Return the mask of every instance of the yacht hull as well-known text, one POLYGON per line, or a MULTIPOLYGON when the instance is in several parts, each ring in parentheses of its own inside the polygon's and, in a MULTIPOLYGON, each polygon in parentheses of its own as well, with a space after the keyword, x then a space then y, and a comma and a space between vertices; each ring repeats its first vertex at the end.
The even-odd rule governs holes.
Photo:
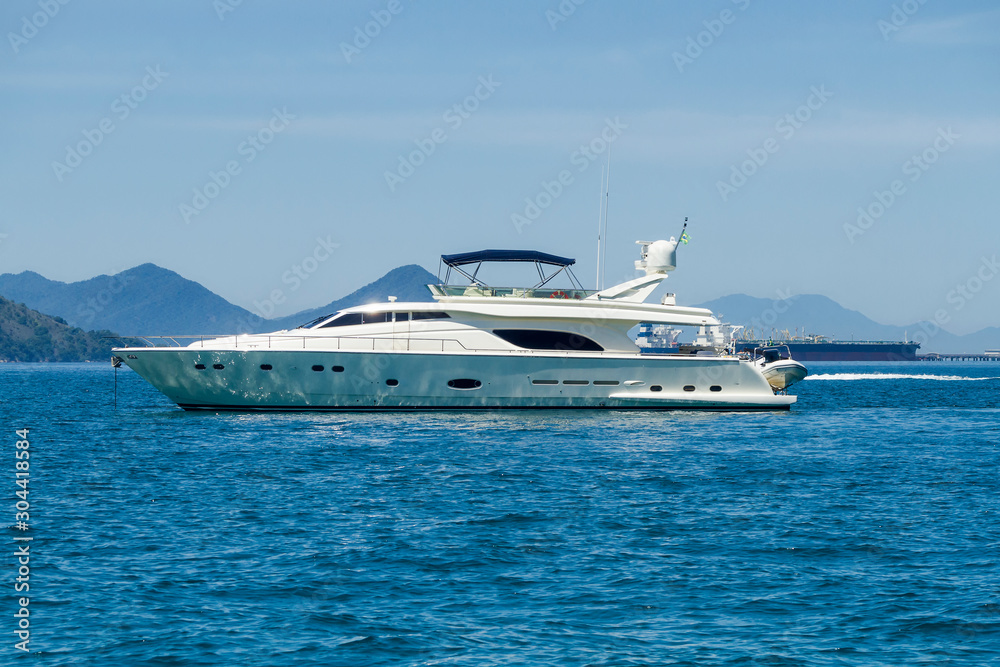
POLYGON ((188 410, 351 410, 596 409, 692 409, 729 410, 788 409, 796 397, 775 394, 765 378, 752 363, 732 357, 665 356, 661 358, 635 354, 537 353, 455 353, 293 350, 237 350, 169 347, 165 348, 123 348, 114 351, 124 362, 171 400, 188 410))

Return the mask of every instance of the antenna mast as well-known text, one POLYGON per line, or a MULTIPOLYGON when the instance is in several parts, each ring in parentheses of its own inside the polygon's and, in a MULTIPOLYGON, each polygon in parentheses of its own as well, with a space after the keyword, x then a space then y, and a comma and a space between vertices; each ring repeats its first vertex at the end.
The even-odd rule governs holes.
POLYGON ((595 288, 599 291, 601 288, 600 284, 601 280, 601 248, 603 216, 603 196, 605 177, 605 172, 603 164, 602 169, 600 188, 599 191, 599 213, 598 226, 597 249, 596 277, 595 284, 595 288))
POLYGON ((608 210, 608 205, 610 186, 611 162, 611 145, 609 142, 608 147, 607 178, 605 187, 604 204, 604 231, 603 235, 605 240, 603 253, 600 258, 601 286, 603 290, 604 284, 606 258, 607 236, 608 210))

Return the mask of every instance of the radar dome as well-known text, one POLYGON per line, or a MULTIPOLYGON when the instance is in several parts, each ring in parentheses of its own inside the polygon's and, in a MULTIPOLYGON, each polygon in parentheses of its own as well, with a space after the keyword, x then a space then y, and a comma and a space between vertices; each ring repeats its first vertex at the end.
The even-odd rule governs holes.
POLYGON ((645 271, 647 275, 670 272, 676 268, 676 254, 677 242, 673 236, 669 241, 661 240, 650 242, 639 242, 642 246, 642 259, 636 262, 636 269, 645 271))

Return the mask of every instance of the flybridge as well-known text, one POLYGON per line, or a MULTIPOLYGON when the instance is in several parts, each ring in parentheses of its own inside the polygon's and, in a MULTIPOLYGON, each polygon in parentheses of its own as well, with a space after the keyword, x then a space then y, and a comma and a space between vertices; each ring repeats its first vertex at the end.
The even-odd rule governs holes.
POLYGON ((441 256, 441 261, 447 268, 444 280, 440 279, 440 265, 437 285, 428 285, 433 297, 492 297, 555 298, 581 300, 612 300, 641 303, 676 266, 676 251, 678 240, 672 237, 669 241, 661 240, 652 242, 638 241, 641 246, 641 258, 635 265, 636 270, 643 270, 646 275, 602 290, 585 290, 570 268, 576 260, 537 251, 495 249, 441 256), (532 287, 496 287, 488 285, 477 276, 481 267, 485 262, 513 262, 534 263, 540 281, 532 287), (566 290, 544 286, 563 271, 570 279, 574 287, 566 290), (453 269, 470 281, 467 286, 452 285, 449 281, 453 269), (557 267, 547 276, 544 267, 557 267))
MULTIPOLYGON (((541 288, 561 273, 565 272, 578 290, 584 289, 569 267, 575 264, 575 259, 562 257, 537 251, 519 250, 490 249, 478 251, 441 256, 441 262, 448 267, 442 285, 448 285, 452 269, 469 280, 472 285, 487 287, 477 276, 482 264, 486 262, 511 262, 534 263, 540 280, 532 289, 541 288), (545 274, 544 266, 559 267, 549 275, 545 274), (475 265, 471 271, 464 268, 475 265)), ((440 281, 440 266, 438 276, 440 281)))
POLYGON ((569 266, 575 264, 575 259, 561 257, 537 251, 513 250, 501 250, 491 249, 486 250, 448 255, 442 255, 440 260, 449 266, 456 266, 486 261, 509 262, 535 262, 561 266, 569 266))

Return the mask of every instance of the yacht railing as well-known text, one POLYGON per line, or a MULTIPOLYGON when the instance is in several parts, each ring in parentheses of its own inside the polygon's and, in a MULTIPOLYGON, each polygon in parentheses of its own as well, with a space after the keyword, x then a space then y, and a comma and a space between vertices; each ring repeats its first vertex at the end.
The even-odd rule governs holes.
POLYGON ((371 336, 304 336, 243 334, 229 335, 151 335, 109 336, 104 338, 123 341, 122 349, 138 349, 158 347, 179 348, 256 350, 290 350, 294 349, 372 351, 466 351, 470 350, 460 341, 453 338, 430 338, 371 336))
MULTIPOLYGON (((268 350, 360 351, 397 352, 471 352, 506 353, 514 355, 551 354, 561 352, 569 354, 579 351, 572 350, 496 349, 468 348, 459 340, 452 338, 394 338, 382 336, 302 336, 251 334, 241 334, 237 336, 230 335, 154 335, 108 336, 104 338, 123 341, 118 349, 125 351, 138 351, 151 348, 203 349, 212 351, 229 350, 251 351, 268 350), (130 340, 138 344, 129 344, 130 340)), ((613 351, 612 354, 641 354, 637 349, 634 353, 630 351, 613 351)))
POLYGON ((597 293, 597 290, 534 288, 502 287, 494 287, 483 285, 456 286, 452 285, 430 285, 431 290, 438 296, 524 298, 584 299, 597 293))

